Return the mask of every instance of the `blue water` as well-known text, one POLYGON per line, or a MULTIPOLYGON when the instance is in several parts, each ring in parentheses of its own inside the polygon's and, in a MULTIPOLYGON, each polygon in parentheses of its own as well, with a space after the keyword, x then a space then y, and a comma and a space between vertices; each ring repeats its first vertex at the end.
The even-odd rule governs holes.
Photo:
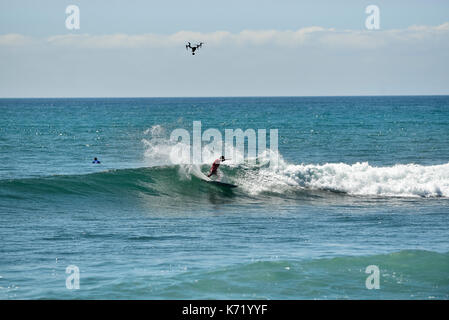
MULTIPOLYGON (((0 99, 0 299, 9 299, 309 299, 449 299, 449 96, 414 96, 409 97, 209 98, 88 99, 0 99), (175 128, 184 128, 191 133, 193 121, 201 121, 203 129, 278 129, 280 164, 270 168, 260 159, 255 163, 225 163, 220 167, 222 178, 240 187, 231 190, 203 183, 190 165, 173 165, 168 155, 175 147, 168 137, 175 128), (365 268, 371 264, 380 268, 379 289, 367 289, 365 268), (80 289, 66 289, 66 267, 76 265, 80 272, 80 289), (102 164, 92 165, 93 157, 98 157, 102 164)), ((206 158, 196 169, 206 172, 218 153, 206 158)))

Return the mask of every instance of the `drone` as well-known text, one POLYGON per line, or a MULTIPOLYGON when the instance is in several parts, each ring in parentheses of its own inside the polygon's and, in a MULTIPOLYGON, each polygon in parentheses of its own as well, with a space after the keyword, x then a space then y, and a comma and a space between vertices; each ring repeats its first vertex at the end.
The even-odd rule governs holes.
POLYGON ((192 52, 192 55, 195 55, 195 51, 200 48, 201 48, 204 43, 202 42, 198 43, 200 44, 194 45, 192 46, 190 42, 188 42, 188 44, 186 46, 186 50, 188 50, 190 48, 192 52))

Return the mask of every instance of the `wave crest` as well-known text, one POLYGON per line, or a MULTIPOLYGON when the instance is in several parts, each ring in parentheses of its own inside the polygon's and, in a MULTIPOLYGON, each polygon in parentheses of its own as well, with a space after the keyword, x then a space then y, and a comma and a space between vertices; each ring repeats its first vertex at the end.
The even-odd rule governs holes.
POLYGON ((360 196, 429 197, 449 197, 449 163, 440 165, 426 166, 414 164, 399 164, 387 167, 375 167, 366 162, 353 164, 337 163, 327 163, 322 165, 310 164, 293 165, 282 161, 279 167, 273 169, 269 168, 262 169, 256 172, 251 172, 241 181, 245 185, 245 180, 249 182, 247 188, 250 192, 255 193, 266 191, 275 192, 285 192, 294 187, 299 188, 317 190, 326 190, 360 196))

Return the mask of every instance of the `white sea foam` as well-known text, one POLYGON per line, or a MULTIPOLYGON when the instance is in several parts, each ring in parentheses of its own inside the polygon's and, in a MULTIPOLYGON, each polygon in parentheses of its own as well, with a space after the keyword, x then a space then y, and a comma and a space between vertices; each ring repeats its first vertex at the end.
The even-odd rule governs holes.
POLYGON ((320 190, 329 190, 343 192, 352 195, 379 196, 418 197, 449 197, 449 163, 438 165, 426 166, 414 164, 399 164, 392 166, 378 167, 372 166, 367 162, 351 164, 339 163, 327 163, 322 165, 312 164, 303 164, 299 165, 289 164, 281 160, 277 168, 262 168, 255 172, 249 171, 240 181, 247 191, 253 193, 259 193, 265 191, 277 192, 281 193, 296 188, 300 188, 320 190))

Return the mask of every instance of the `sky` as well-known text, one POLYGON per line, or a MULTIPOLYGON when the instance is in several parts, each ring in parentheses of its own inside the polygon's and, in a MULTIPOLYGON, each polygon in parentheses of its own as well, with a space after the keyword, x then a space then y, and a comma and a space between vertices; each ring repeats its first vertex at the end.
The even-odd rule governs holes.
POLYGON ((163 1, 139 0, 0 0, 0 97, 171 97, 204 96, 294 96, 393 95, 449 94, 449 0, 391 0, 373 1, 351 0, 319 0, 311 1, 289 0, 229 0, 225 1, 205 0, 167 0, 163 1), (66 28, 66 8, 70 5, 78 5, 80 12, 80 29, 71 31, 66 28), (369 4, 379 6, 379 30, 368 30, 364 23, 369 15, 364 11, 369 4), (184 48, 187 41, 204 44, 194 57, 184 48))

